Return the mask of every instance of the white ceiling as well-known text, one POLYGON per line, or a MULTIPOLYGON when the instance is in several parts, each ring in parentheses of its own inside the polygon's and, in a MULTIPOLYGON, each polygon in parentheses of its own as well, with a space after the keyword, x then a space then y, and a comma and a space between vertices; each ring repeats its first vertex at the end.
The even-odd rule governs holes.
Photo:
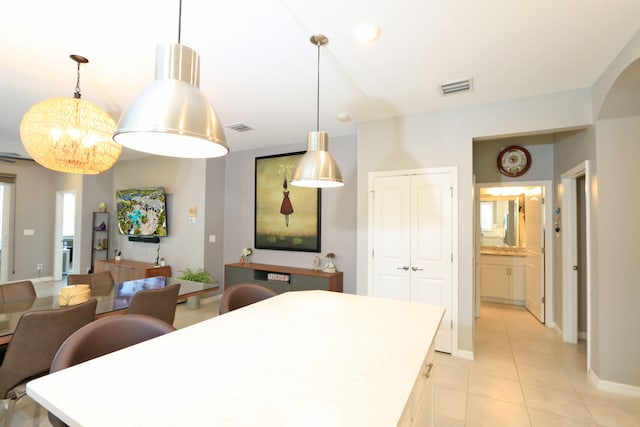
MULTIPOLYGON (((181 42, 200 54, 200 86, 226 126, 241 122, 256 130, 243 133, 225 130, 231 151, 305 141, 307 131, 315 130, 317 50, 308 40, 313 33, 324 33, 330 40, 321 57, 320 128, 335 136, 353 134, 360 121, 541 94, 591 86, 640 27, 640 0, 322 0, 229 0, 225 1, 183 0, 181 42), (374 22, 382 28, 382 36, 375 44, 360 44, 351 32, 361 22, 374 22), (472 77, 475 83, 473 92, 442 97, 438 91, 441 83, 472 77), (337 113, 347 112, 354 120, 346 124, 336 120, 337 113)), ((19 140, 19 123, 30 106, 49 97, 72 96, 76 81, 76 64, 68 56, 75 53, 87 57, 91 62, 81 69, 82 98, 98 105, 117 117, 130 101, 154 78, 156 44, 178 41, 178 0, 112 0, 104 3, 84 0, 16 0, 3 3, 0 17, 0 150, 26 154, 19 140)))

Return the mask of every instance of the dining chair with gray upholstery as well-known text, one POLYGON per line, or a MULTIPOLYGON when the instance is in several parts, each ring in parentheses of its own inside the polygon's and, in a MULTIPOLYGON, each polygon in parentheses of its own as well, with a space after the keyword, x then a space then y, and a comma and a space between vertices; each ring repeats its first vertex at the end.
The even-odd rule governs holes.
POLYGON ((172 324, 175 318, 176 307, 180 286, 180 282, 163 288, 155 289, 147 289, 136 292, 133 297, 127 311, 127 314, 142 314, 151 316, 172 324))
MULTIPOLYGON (((172 325, 159 319, 149 316, 137 314, 104 317, 97 320, 77 330, 61 345, 50 366, 50 372, 52 373, 101 356, 165 334, 176 330, 172 325)), ((66 427, 65 423, 50 412, 48 416, 51 424, 55 427, 66 427)))
POLYGON ((110 271, 104 271, 100 272, 91 274, 91 280, 90 284, 91 288, 91 294, 94 296, 102 296, 109 295, 111 292, 115 283, 112 275, 110 271))
POLYGON ((71 285, 86 284, 91 286, 92 283, 91 274, 71 274, 67 275, 67 285, 71 285))
POLYGON ((19 320, 0 366, 0 399, 9 399, 9 404, 5 418, 5 426, 10 426, 16 402, 26 394, 26 383, 33 379, 47 374, 55 354, 64 341, 74 332, 94 320, 97 302, 93 300, 88 302, 60 309, 28 311, 22 314, 19 320))
POLYGON ((224 290, 223 294, 220 301, 219 313, 223 314, 228 312, 245 306, 277 295, 276 292, 264 286, 258 284, 244 283, 240 283, 232 286, 224 290))
POLYGON ((91 274, 91 283, 92 287, 99 286, 97 287, 103 286, 107 286, 114 285, 114 280, 112 275, 110 271, 104 271, 91 274))
POLYGON ((0 286, 0 302, 7 302, 9 303, 21 300, 29 299, 33 299, 36 297, 36 293, 33 284, 29 279, 22 281, 4 284, 0 286))

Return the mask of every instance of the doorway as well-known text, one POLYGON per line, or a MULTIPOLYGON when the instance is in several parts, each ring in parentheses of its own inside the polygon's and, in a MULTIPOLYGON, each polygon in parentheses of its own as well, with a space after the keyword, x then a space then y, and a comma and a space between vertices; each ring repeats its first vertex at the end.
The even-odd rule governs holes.
POLYGON ((14 233, 13 232, 15 192, 15 176, 4 175, 0 174, 0 283, 8 282, 10 276, 13 272, 14 233))
POLYGON ((574 344, 578 343, 579 315, 579 297, 580 279, 583 283, 584 295, 586 302, 586 330, 587 350, 587 372, 590 372, 591 360, 591 266, 586 260, 591 259, 591 235, 590 231, 591 211, 591 173, 589 161, 585 161, 561 175, 562 191, 560 230, 562 237, 562 333, 563 341, 574 344), (580 186, 583 181, 584 187, 580 186))
POLYGON ((73 254, 75 238, 75 226, 76 194, 72 191, 57 192, 56 203, 56 224, 55 231, 54 264, 53 274, 54 280, 60 280, 67 275, 74 272, 73 254))
POLYGON ((476 184, 474 195, 475 205, 475 255, 476 259, 475 290, 475 317, 479 317, 482 301, 505 303, 524 306, 542 323, 549 327, 555 326, 554 315, 554 294, 552 229, 550 222, 552 215, 552 205, 547 200, 552 193, 552 181, 506 182, 476 184))

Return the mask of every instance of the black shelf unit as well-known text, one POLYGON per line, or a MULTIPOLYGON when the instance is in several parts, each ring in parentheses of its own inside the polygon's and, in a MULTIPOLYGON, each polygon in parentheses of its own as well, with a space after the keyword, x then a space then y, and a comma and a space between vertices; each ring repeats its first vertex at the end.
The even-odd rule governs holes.
POLYGON ((91 243, 92 247, 91 254, 91 262, 90 273, 94 273, 94 261, 108 260, 109 236, 109 212, 105 211, 99 211, 97 212, 93 212, 92 217, 92 236, 91 243))

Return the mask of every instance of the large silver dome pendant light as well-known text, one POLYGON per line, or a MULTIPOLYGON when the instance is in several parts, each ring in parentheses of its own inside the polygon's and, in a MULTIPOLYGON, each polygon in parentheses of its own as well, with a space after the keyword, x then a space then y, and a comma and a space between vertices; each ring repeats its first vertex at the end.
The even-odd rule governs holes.
POLYGON ((307 151, 299 161, 293 174, 291 180, 292 185, 301 187, 322 188, 340 187, 344 185, 339 167, 328 151, 328 133, 319 130, 319 108, 320 86, 320 47, 328 43, 328 38, 320 33, 310 38, 311 43, 317 46, 318 54, 318 67, 316 131, 308 132, 307 143, 307 151))
POLYGON ((180 44, 182 1, 180 0, 179 8, 178 44, 164 43, 157 45, 155 81, 148 86, 131 102, 122 115, 114 135, 114 140, 124 146, 134 150, 163 156, 189 158, 210 158, 224 156, 229 152, 222 124, 215 111, 205 96, 199 89, 199 55, 189 47, 180 44))

